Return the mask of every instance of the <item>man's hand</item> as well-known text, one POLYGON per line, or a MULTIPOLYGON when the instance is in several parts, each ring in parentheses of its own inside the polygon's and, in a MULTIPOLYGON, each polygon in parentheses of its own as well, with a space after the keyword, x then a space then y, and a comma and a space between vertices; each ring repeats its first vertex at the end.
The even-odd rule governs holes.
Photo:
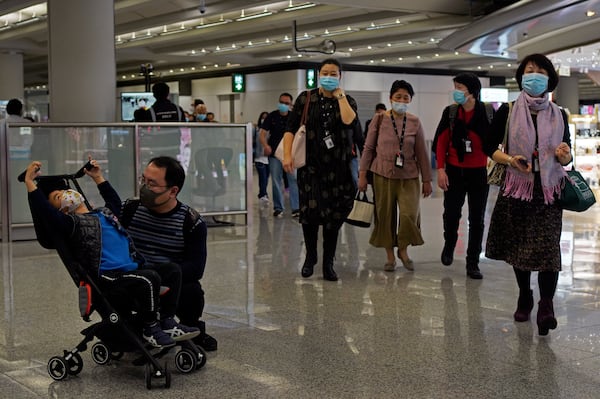
POLYGON ((449 184, 448 177, 444 169, 438 169, 437 172, 437 181, 438 187, 444 191, 448 191, 449 184))
POLYGON ((89 155, 88 160, 92 166, 92 169, 88 170, 84 169, 85 173, 93 179, 96 184, 99 184, 105 181, 104 177, 103 177, 101 169, 97 161, 92 159, 89 155))
POLYGON ((33 161, 28 165, 24 179, 28 192, 34 191, 37 187, 34 181, 35 178, 41 174, 40 169, 41 171, 42 163, 38 161, 33 161))

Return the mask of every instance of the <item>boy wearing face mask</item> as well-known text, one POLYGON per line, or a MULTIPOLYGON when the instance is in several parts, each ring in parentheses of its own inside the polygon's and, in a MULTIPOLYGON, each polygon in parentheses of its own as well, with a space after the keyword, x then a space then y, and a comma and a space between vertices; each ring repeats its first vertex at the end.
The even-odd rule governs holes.
POLYGON ((95 182, 101 195, 106 202, 106 206, 89 211, 80 193, 67 187, 63 179, 43 179, 36 185, 35 180, 43 164, 37 161, 32 162, 27 169, 24 181, 26 185, 30 207, 37 216, 45 219, 47 225, 52 226, 54 232, 63 236, 76 261, 94 277, 102 290, 108 293, 112 290, 129 292, 137 304, 136 310, 143 321, 143 339, 153 347, 162 348, 174 346, 176 341, 194 338, 200 330, 179 324, 174 319, 181 283, 181 270, 174 264, 146 265, 143 258, 137 254, 132 242, 118 220, 121 202, 119 196, 109 183, 104 179, 96 161, 90 160, 93 168, 85 171, 95 182), (162 284, 170 289, 159 299, 159 291, 162 284), (156 318, 160 310, 160 319, 156 318))
POLYGON ((462 207, 467 196, 469 215, 469 228, 466 261, 467 276, 475 280, 483 277, 478 267, 484 229, 484 219, 489 187, 487 180, 487 156, 483 150, 484 137, 489 133, 490 125, 485 104, 478 100, 482 85, 474 73, 462 73, 453 78, 454 84, 453 98, 456 104, 446 107, 436 131, 435 150, 437 162, 437 174, 438 186, 444 191, 444 201, 443 224, 445 241, 441 256, 441 262, 448 267, 452 264, 457 240, 462 207))

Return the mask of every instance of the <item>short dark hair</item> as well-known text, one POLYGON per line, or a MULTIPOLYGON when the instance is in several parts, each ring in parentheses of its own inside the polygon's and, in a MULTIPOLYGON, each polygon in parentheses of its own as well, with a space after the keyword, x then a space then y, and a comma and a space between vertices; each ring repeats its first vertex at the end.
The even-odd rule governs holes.
POLYGON ((468 91, 478 101, 480 97, 481 87, 481 83, 477 75, 471 72, 464 72, 460 73, 453 78, 453 81, 456 83, 462 84, 467 87, 468 91))
POLYGON ((9 100, 6 106, 6 113, 10 115, 16 115, 21 116, 23 106, 20 100, 16 99, 13 99, 9 100))
POLYGON ((181 192, 185 179, 185 172, 180 162, 174 158, 169 156, 159 156, 151 159, 148 163, 148 165, 153 164, 159 168, 165 168, 165 181, 169 187, 177 186, 179 190, 178 192, 181 192))
POLYGON ((333 58, 329 58, 322 61, 319 67, 319 73, 325 65, 329 65, 331 64, 335 65, 339 68, 340 76, 342 72, 342 66, 340 63, 340 62, 333 58))
POLYGON ((195 99, 194 102, 194 107, 198 105, 205 104, 203 100, 201 99, 195 99))
POLYGON ((282 93, 281 93, 279 97, 284 96, 286 96, 290 98, 290 102, 293 102, 293 97, 290 93, 284 92, 282 93))
POLYGON ((166 99, 169 95, 170 91, 169 87, 166 83, 162 82, 158 82, 153 85, 152 90, 153 94, 156 99, 166 99))
POLYGON ((518 84, 520 90, 522 90, 522 77, 524 73, 525 68, 529 62, 531 62, 540 68, 544 69, 548 74, 548 87, 547 91, 552 93, 558 84, 559 77, 552 63, 545 55, 536 53, 537 54, 531 54, 525 57, 521 62, 518 67, 516 71, 515 78, 518 84))
POLYGON ((414 97, 414 92, 413 88, 411 84, 404 80, 398 80, 394 81, 390 90, 390 99, 398 90, 402 89, 406 90, 411 97, 411 98, 414 97))
POLYGON ((387 109, 386 105, 382 103, 377 103, 375 107, 375 111, 381 110, 386 111, 387 109))
POLYGON ((207 114, 207 116, 210 115, 214 116, 215 114, 212 112, 207 112, 206 116, 207 114))

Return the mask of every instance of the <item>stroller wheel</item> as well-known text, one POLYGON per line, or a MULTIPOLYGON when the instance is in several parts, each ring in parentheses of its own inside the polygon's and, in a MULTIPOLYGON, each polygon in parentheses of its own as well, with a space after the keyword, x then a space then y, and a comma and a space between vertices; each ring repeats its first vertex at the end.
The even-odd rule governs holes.
POLYGON ((166 361, 163 370, 154 370, 153 364, 147 363, 145 366, 145 381, 147 390, 152 390, 152 378, 164 378, 164 388, 170 388, 171 384, 171 374, 167 367, 166 361))
MULTIPOLYGON (((72 356, 67 360, 68 368, 68 374, 72 375, 76 375, 80 373, 82 371, 83 367, 83 360, 80 354, 78 353, 72 353, 72 356)), ((69 354, 69 353, 65 351, 65 360, 69 354)))
POLYGON ((192 351, 188 349, 182 349, 175 355, 175 365, 178 370, 182 373, 186 374, 191 372, 195 370, 197 366, 196 354, 192 351))
POLYGON ((196 357, 197 355, 197 364, 195 368, 200 369, 205 366, 205 365, 207 361, 207 355, 203 348, 197 345, 196 346, 197 352, 196 357))
POLYGON ((110 352, 108 348, 105 344, 101 342, 97 342, 92 346, 91 351, 92 360, 99 365, 107 364, 110 359, 110 352))
POLYGON ((58 381, 62 380, 66 378, 68 374, 68 370, 67 361, 63 357, 59 356, 53 356, 48 362, 47 369, 49 374, 54 380, 58 381))
POLYGON ((152 388, 152 373, 153 375, 151 368, 152 368, 150 364, 146 364, 145 369, 145 378, 146 388, 149 390, 153 389, 152 388))

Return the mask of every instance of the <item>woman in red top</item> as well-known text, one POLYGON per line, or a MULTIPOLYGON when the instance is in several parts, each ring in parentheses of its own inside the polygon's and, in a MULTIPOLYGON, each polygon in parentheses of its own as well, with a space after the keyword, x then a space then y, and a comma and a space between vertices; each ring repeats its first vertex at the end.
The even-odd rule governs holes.
POLYGON ((470 278, 479 279, 483 277, 478 267, 484 229, 484 219, 489 187, 487 181, 487 157, 482 148, 483 139, 490 129, 490 124, 485 106, 479 99, 482 84, 474 73, 461 73, 453 79, 455 89, 453 93, 454 100, 458 105, 447 106, 444 111, 436 132, 437 144, 435 148, 437 163, 437 173, 438 185, 444 192, 444 203, 443 222, 445 243, 441 256, 442 263, 447 266, 452 264, 457 241, 461 212, 466 196, 468 200, 469 224, 468 243, 466 261, 467 274, 470 278))

